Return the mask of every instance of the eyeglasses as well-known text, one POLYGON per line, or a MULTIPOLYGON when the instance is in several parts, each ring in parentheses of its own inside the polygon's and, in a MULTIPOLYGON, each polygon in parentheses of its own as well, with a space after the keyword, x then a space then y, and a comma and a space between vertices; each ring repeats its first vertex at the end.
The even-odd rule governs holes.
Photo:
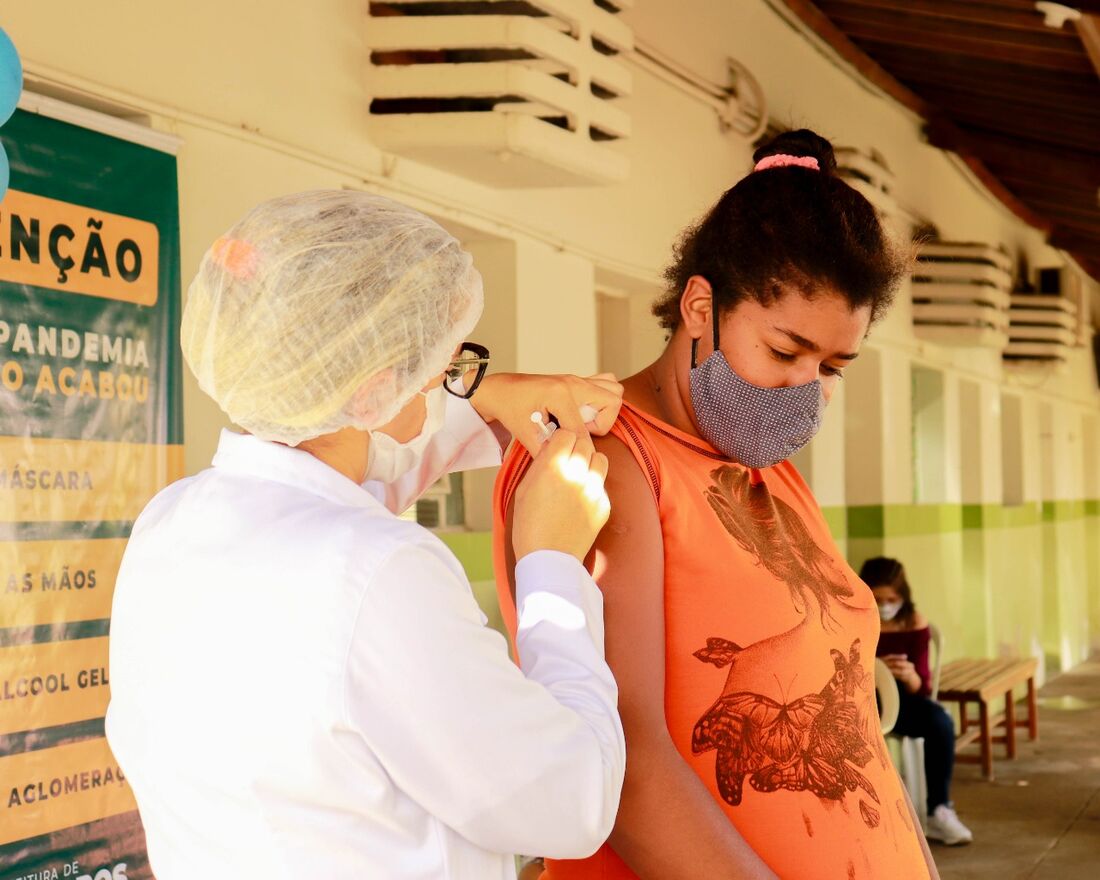
POLYGON ((490 353, 488 349, 476 343, 464 342, 458 356, 452 360, 445 373, 444 387, 447 392, 459 398, 468 399, 472 397, 485 376, 490 360, 490 353), (467 375, 476 371, 476 377, 467 385, 467 375))

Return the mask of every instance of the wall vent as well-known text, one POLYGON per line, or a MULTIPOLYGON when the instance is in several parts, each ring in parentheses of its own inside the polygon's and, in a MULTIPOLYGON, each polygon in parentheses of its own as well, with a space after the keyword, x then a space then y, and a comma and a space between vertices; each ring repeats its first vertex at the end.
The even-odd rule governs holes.
POLYGON ((1006 360, 1025 361, 1065 361, 1068 350, 1079 344, 1078 317, 1077 305, 1065 296, 1055 293, 1015 294, 1011 296, 1009 343, 1004 353, 1006 360))
POLYGON ((992 348, 1003 351, 1008 343, 1008 313, 1013 282, 1012 258, 1001 248, 979 243, 931 241, 921 245, 912 278, 913 317, 915 334, 922 339, 946 345, 992 348))
POLYGON ((893 197, 894 176, 881 153, 873 149, 866 151, 851 147, 838 147, 835 151, 837 166, 837 174, 875 202, 875 197, 893 197))
POLYGON ((419 524, 431 529, 446 529, 460 527, 463 523, 463 496, 461 474, 446 474, 425 491, 415 503, 415 519, 419 524))
POLYGON ((626 179, 629 160, 612 143, 630 136, 630 118, 617 99, 631 93, 632 79, 618 55, 633 49, 633 32, 617 15, 634 0, 398 0, 371 4, 365 28, 370 58, 366 76, 370 100, 370 134, 381 149, 497 187, 534 187, 607 183, 626 179))

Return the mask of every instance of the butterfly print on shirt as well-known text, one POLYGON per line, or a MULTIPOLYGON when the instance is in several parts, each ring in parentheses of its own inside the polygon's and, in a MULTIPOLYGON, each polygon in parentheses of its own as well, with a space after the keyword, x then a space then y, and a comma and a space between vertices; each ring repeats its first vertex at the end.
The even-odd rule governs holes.
MULTIPOLYGON (((779 791, 808 791, 824 800, 838 801, 859 788, 878 805, 879 795, 861 770, 872 760, 873 750, 864 737, 854 696, 864 682, 857 638, 852 644, 847 657, 835 649, 831 651, 835 672, 820 692, 807 694, 787 703, 744 690, 721 696, 696 723, 692 738, 693 755, 716 750, 716 781, 722 798, 733 807, 741 804, 745 779, 754 790, 764 793, 779 791)), ((741 647, 722 638, 709 638, 706 647, 694 653, 698 659, 722 668, 733 662, 741 647)), ((872 809, 861 811, 868 824, 880 814, 872 809)))
POLYGON ((751 483, 751 472, 743 468, 724 465, 709 473, 713 484, 703 492, 707 501, 727 532, 781 583, 787 586, 797 609, 804 610, 811 595, 817 600, 823 623, 831 618, 829 604, 832 599, 845 599, 853 596, 853 590, 834 564, 831 556, 819 547, 800 516, 790 505, 772 495, 765 483, 751 483))

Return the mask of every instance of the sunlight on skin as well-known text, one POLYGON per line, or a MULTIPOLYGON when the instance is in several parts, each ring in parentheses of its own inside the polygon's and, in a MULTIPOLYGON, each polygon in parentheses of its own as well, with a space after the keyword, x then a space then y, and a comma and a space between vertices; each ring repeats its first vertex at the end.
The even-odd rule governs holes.
POLYGON ((605 491, 603 478, 599 474, 593 473, 589 473, 586 477, 584 483, 584 493, 586 498, 595 504, 610 503, 605 491))
POLYGON ((559 471, 565 480, 582 488, 584 497, 594 505, 599 507, 610 504, 604 488, 604 481, 601 475, 591 471, 588 464, 583 457, 574 455, 560 457, 555 463, 559 471))
POLYGON ((575 456, 561 457, 556 463, 561 474, 569 482, 583 486, 589 473, 588 466, 584 459, 579 456, 575 456))

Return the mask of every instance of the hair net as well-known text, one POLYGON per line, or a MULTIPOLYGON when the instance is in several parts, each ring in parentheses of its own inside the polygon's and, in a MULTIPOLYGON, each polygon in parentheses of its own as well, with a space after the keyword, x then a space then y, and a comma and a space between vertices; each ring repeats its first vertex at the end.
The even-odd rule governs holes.
POLYGON ((354 191, 312 191, 273 199, 254 208, 208 250, 190 287, 181 327, 182 352, 199 383, 234 422, 260 438, 293 444, 349 426, 367 430, 387 423, 426 384, 445 369, 455 348, 475 326, 483 307, 482 281, 459 242, 432 220, 409 207, 380 196, 354 191))

